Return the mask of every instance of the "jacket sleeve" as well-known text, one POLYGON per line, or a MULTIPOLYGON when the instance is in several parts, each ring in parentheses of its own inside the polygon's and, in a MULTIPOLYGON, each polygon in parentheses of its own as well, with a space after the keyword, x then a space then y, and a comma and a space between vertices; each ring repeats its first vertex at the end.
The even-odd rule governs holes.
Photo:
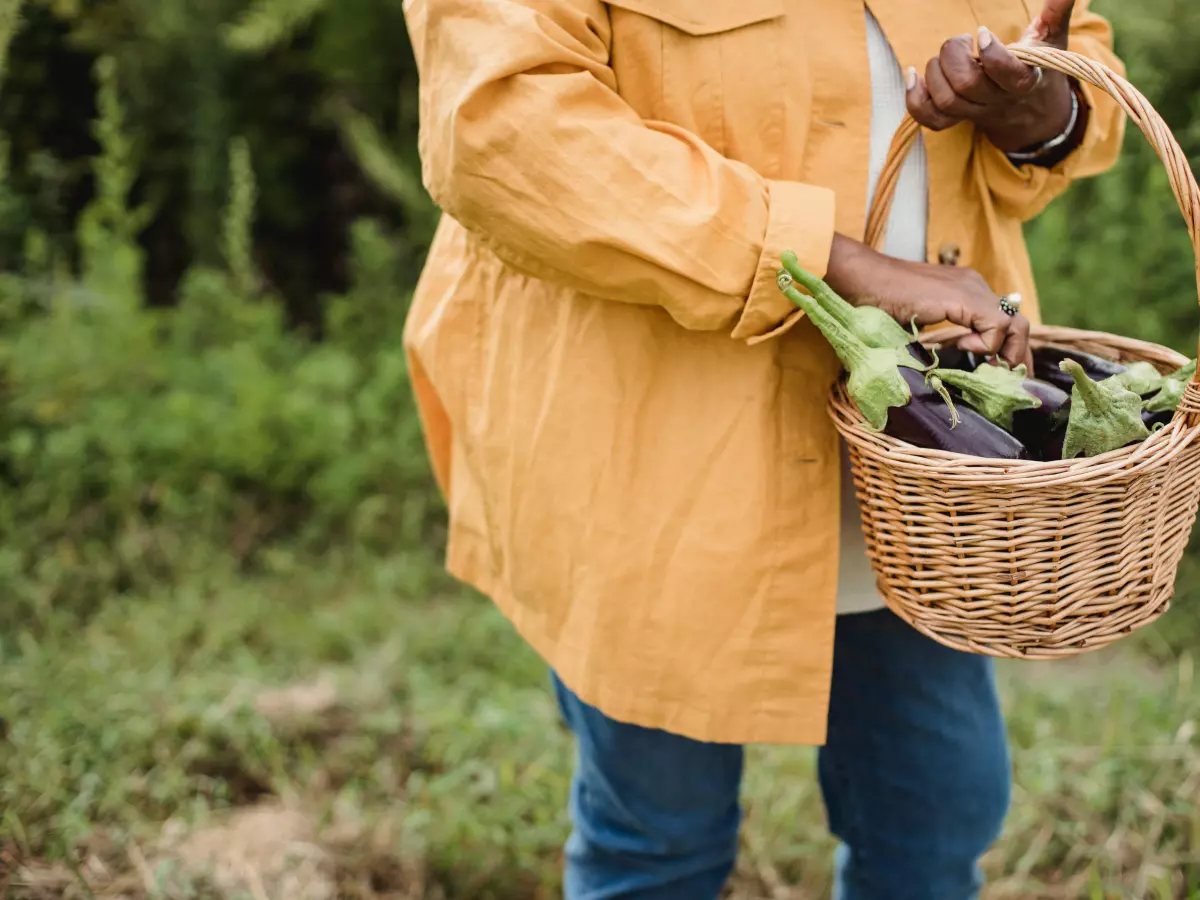
MULTIPOLYGON (((1100 174, 1112 167, 1118 159, 1125 131, 1126 117, 1116 102, 1105 93, 1089 84, 1080 83, 1089 118, 1082 142, 1070 156, 1053 168, 1029 165, 1017 166, 980 134, 976 138, 985 180, 999 211, 1026 221, 1037 215, 1056 197, 1065 191, 1073 180, 1100 174)), ((1069 49, 1102 63, 1120 75, 1125 75, 1124 65, 1113 51, 1112 29, 1105 19, 1088 9, 1089 0, 1078 0, 1073 14, 1069 49)))
POLYGON ((667 123, 643 120, 619 95, 609 60, 611 34, 607 6, 598 0, 407 0, 405 10, 420 77, 420 146, 424 183, 436 203, 509 266, 519 272, 609 300, 661 306, 684 328, 729 331, 734 338, 755 341, 787 328, 800 317, 774 284, 781 252, 790 248, 813 274, 824 275, 834 232, 834 195, 821 186, 763 178, 748 166, 725 158, 694 135, 667 123))

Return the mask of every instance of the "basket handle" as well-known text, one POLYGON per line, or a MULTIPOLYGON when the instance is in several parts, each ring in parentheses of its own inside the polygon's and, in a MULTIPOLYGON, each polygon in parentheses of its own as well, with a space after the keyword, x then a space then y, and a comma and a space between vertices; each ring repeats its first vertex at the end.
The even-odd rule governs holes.
MULTIPOLYGON (((1197 290, 1200 297, 1200 190, 1187 159, 1165 122, 1143 95, 1125 79, 1101 63, 1073 52, 1053 48, 1016 44, 1007 47, 1016 57, 1027 64, 1060 72, 1093 85, 1111 96, 1142 131, 1165 167, 1174 194, 1187 226, 1197 264, 1197 290)), ((916 122, 906 115, 893 138, 885 164, 878 180, 875 196, 867 221, 866 243, 875 248, 881 247, 901 167, 920 130, 916 122)), ((1193 383, 1200 386, 1200 370, 1193 378, 1193 383)))

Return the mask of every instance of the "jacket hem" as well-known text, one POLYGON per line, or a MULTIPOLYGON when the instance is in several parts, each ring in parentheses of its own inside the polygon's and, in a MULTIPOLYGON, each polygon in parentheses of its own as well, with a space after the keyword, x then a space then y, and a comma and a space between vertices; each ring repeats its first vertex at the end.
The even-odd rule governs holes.
POLYGON ((586 654, 580 649, 565 646, 548 635, 538 624, 537 617, 518 601, 494 570, 486 541, 475 535, 452 528, 446 559, 446 568, 450 575, 489 598, 513 626, 518 634, 554 671, 566 686, 585 703, 598 709, 610 718, 621 723, 660 730, 702 742, 741 745, 755 744, 823 746, 827 735, 827 702, 817 703, 819 714, 775 716, 761 713, 748 714, 726 710, 703 709, 684 703, 669 705, 640 693, 613 689, 585 667, 586 654))

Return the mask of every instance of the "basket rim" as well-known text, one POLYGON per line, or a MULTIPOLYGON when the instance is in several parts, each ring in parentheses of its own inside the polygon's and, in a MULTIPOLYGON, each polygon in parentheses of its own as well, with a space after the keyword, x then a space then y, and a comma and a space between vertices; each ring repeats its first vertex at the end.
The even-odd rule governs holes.
MULTIPOLYGON (((889 468, 929 477, 931 467, 936 467, 940 481, 979 485, 983 481, 998 487, 1064 486, 1086 480, 1090 485, 1129 478, 1145 470, 1156 468, 1171 460, 1200 437, 1200 424, 1189 426, 1178 412, 1169 424, 1141 442, 1093 457, 1068 460, 999 460, 940 450, 921 448, 871 430, 847 394, 844 380, 839 377, 834 383, 828 405, 829 414, 842 437, 858 451, 889 468)), ((1057 326, 1033 326, 1030 339, 1041 345, 1057 345, 1059 341, 1101 343, 1123 351, 1143 352, 1182 364, 1188 361, 1182 354, 1161 345, 1104 333, 1057 326)), ((932 343, 962 329, 946 329, 922 335, 922 340, 932 343)))

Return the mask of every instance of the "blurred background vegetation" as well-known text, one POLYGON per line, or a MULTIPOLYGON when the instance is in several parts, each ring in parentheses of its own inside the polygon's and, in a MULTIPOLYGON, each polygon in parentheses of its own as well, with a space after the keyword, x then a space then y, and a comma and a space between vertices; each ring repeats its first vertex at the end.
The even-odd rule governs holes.
MULTIPOLYGON (((399 340, 406 306, 437 217, 420 185, 416 148, 416 76, 399 0, 26 0, 19 20, 0 2, 0 46, 8 51, 0 103, 0 739, 0 897, 546 898, 556 891, 570 753, 536 662, 489 605, 453 586, 438 571, 442 511, 426 467, 399 340)), ((1027 665, 1003 669, 1017 762, 1018 807, 991 862, 994 898, 1200 897, 1200 705, 1191 676, 1200 626, 1198 554, 1182 570, 1176 610, 1133 645, 1053 668, 1027 665)), ((1117 172, 1075 188, 1030 228, 1048 321, 1129 334, 1194 353, 1197 315, 1194 258, 1159 164, 1135 132, 1117 172)), ((745 855, 734 890, 740 898, 817 898, 826 890, 829 848, 807 749, 758 749, 749 780, 745 855)), ((1200 147, 1200 6, 1186 0, 1094 1, 1114 22, 1131 78, 1153 100, 1194 161, 1200 147)))

